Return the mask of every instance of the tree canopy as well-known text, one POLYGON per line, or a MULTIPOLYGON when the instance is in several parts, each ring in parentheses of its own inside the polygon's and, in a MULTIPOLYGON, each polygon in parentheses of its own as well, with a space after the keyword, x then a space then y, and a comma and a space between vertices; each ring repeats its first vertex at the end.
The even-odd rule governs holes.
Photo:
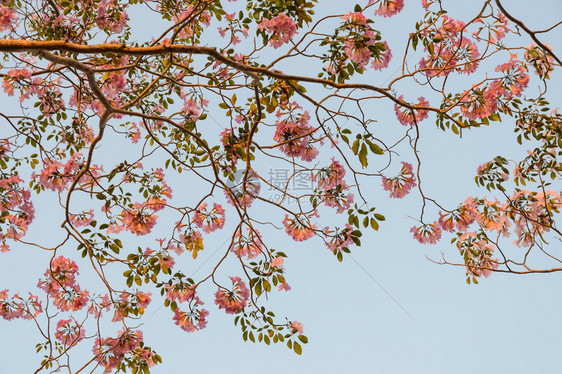
POLYGON ((562 21, 535 31, 511 14, 508 2, 483 0, 478 11, 459 20, 449 15, 446 1, 368 0, 338 14, 321 14, 317 0, 232 1, 7 0, 0 2, 0 73, 4 94, 14 105, 3 105, 0 112, 0 251, 46 252, 50 259, 38 281, 37 290, 0 290, 0 315, 4 320, 25 319, 34 321, 39 331, 37 372, 65 370, 74 373, 91 370, 145 372, 163 360, 145 341, 138 323, 150 304, 164 304, 178 327, 190 333, 206 328, 212 308, 232 315, 245 340, 284 344, 299 355, 307 341, 302 322, 278 316, 267 307, 267 295, 297 287, 283 272, 293 249, 319 242, 340 262, 360 245, 364 234, 389 224, 377 200, 421 197, 421 206, 412 206, 412 238, 424 244, 452 243, 437 263, 460 266, 470 284, 498 272, 521 274, 562 271, 561 260, 554 249, 562 236, 555 221, 562 206, 559 185, 562 169, 562 116, 550 101, 549 83, 555 82, 562 62, 555 49, 545 42, 562 26, 562 21), (483 196, 469 196, 450 207, 424 188, 424 161, 419 148, 420 133, 431 125, 455 136, 500 125, 513 127, 515 146, 525 151, 519 159, 501 154, 478 167, 474 178, 483 196), (210 273, 192 276, 213 237, 228 238, 228 244, 210 273), (422 17, 412 25, 397 25, 394 17, 408 7, 419 7, 422 17), (75 347, 90 345, 92 359, 71 366, 67 359, 75 347), (27 238, 41 224, 53 224, 53 235, 38 242, 27 238), (115 336, 99 328, 99 320, 108 318, 122 328, 115 336), (51 223, 34 219, 38 205, 48 206, 51 223), (97 282, 81 283, 78 273, 86 267, 96 275, 97 282), (393 113, 394 123, 380 122, 386 112, 393 113), (392 43, 396 34, 404 38, 401 43, 392 43), (279 231, 289 240, 281 244, 279 231))

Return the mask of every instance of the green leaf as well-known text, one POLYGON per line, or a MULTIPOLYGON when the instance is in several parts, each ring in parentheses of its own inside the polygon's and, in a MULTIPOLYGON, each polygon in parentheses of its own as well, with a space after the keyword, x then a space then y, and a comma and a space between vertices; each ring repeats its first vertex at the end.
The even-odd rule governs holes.
POLYGON ((299 355, 303 354, 302 353, 302 349, 301 345, 297 342, 294 342, 293 347, 294 352, 299 355))
POLYGON ((367 154, 367 148, 365 144, 362 144, 361 149, 359 153, 359 159, 362 166, 365 167, 368 165, 367 154))
POLYGON ((368 144, 370 149, 374 154, 383 155, 384 153, 383 149, 381 147, 369 140, 367 140, 367 144, 368 144))
POLYGON ((492 113, 488 118, 492 121, 501 121, 501 117, 496 113, 492 113))

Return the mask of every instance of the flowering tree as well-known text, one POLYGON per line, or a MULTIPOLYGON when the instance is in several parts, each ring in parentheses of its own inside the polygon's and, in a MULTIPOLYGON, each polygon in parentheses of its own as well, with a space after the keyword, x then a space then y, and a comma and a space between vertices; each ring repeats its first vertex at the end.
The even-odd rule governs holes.
POLYGON ((0 143, 0 243, 2 252, 30 247, 51 255, 39 284, 40 294, 24 297, 12 290, 0 291, 0 316, 6 320, 21 318, 35 321, 42 340, 36 347, 41 357, 37 371, 90 370, 146 372, 162 359, 143 340, 142 332, 133 326, 153 299, 169 308, 175 325, 189 333, 206 327, 211 303, 233 316, 245 340, 285 344, 299 355, 306 340, 301 322, 279 318, 265 307, 268 293, 291 290, 283 271, 287 255, 267 239, 276 231, 283 231, 296 242, 323 242, 340 262, 367 230, 377 230, 384 217, 367 197, 364 189, 380 188, 391 199, 420 195, 423 203, 411 233, 421 243, 436 244, 447 231, 454 247, 440 262, 464 266, 469 284, 494 272, 528 273, 561 271, 560 260, 549 251, 548 243, 562 238, 555 220, 562 204, 556 185, 561 175, 562 117, 548 102, 548 81, 562 61, 542 39, 562 23, 532 31, 499 0, 483 0, 479 11, 462 20, 449 17, 441 1, 424 0, 407 5, 425 10, 422 17, 409 31, 402 50, 387 41, 382 31, 404 7, 404 0, 371 0, 341 14, 315 17, 316 0, 249 0, 245 5, 217 0, 99 1, 5 1, 0 6, 3 94, 19 99, 19 106, 3 107, 0 143), (444 206, 422 189, 423 164, 417 148, 419 135, 432 121, 444 131, 458 134, 497 122, 513 124, 519 145, 530 151, 518 161, 500 155, 477 168, 475 181, 497 197, 468 197, 456 207, 444 206), (25 233, 33 231, 34 205, 43 198, 55 201, 52 214, 63 233, 58 243, 29 241, 25 233), (195 263, 212 235, 230 238, 226 249, 210 273, 194 279, 175 261, 187 257, 195 263), (368 109, 375 102, 395 109, 398 141, 387 138, 368 109), (92 359, 70 368, 67 359, 75 347, 90 344, 92 359), (154 25, 151 41, 137 36, 132 14, 154 25), (100 284, 80 285, 78 262, 97 274, 100 284), (99 322, 106 314, 123 328, 114 336, 99 328, 99 322), (541 254, 554 263, 540 268, 530 262, 541 254), (399 75, 384 83, 389 65, 398 68, 399 75), (215 284, 215 295, 201 292, 203 284, 215 284), (238 264, 236 274, 224 272, 227 263, 238 264), (268 174, 276 164, 283 178, 268 174), (212 114, 224 115, 217 129, 212 114), (112 153, 102 152, 105 143, 112 144, 112 153), (412 86, 423 96, 411 95, 412 86))

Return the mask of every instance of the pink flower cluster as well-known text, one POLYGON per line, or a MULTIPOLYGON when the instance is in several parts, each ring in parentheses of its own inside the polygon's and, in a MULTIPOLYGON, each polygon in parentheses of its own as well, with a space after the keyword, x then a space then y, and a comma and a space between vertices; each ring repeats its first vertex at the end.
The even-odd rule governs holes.
POLYGON ((309 239, 314 236, 315 231, 313 230, 317 229, 317 225, 311 224, 310 220, 304 215, 299 216, 294 218, 290 218, 285 214, 285 218, 282 222, 285 228, 286 233, 292 237, 296 241, 304 241, 309 239))
POLYGON ((29 226, 33 220, 35 215, 35 211, 31 199, 30 191, 20 186, 23 182, 18 175, 14 175, 0 180, 0 252, 7 252, 9 249, 6 239, 17 240, 23 237, 27 231, 29 226))
POLYGON ((283 266, 284 262, 284 261, 283 257, 279 256, 278 256, 271 260, 270 265, 273 268, 279 268, 283 266))
POLYGON ((218 229, 222 229, 224 225, 225 221, 225 211, 220 204, 213 203, 213 209, 207 212, 207 203, 202 203, 198 208, 194 215, 193 220, 194 224, 203 229, 204 233, 210 233, 218 229))
POLYGON ((357 65, 358 68, 364 68, 373 58, 372 67, 376 70, 381 70, 387 67, 392 57, 392 54, 386 41, 383 43, 384 47, 384 51, 380 51, 380 48, 376 48, 376 52, 373 52, 371 48, 375 46, 380 38, 378 34, 367 22, 367 18, 360 12, 351 12, 341 17, 345 22, 344 26, 350 31, 350 36, 344 41, 344 52, 348 59, 357 65))
POLYGON ((89 226, 93 219, 94 218, 93 209, 91 209, 91 210, 76 214, 70 214, 70 221, 73 226, 78 227, 84 227, 89 226))
MULTIPOLYGON (((74 153, 65 164, 55 161, 45 160, 43 168, 39 176, 39 183, 48 190, 63 192, 79 173, 85 162, 81 153, 74 153)), ((96 165, 91 165, 90 169, 90 173, 96 176, 101 169, 96 165)), ((91 183, 91 179, 90 176, 86 174, 80 180, 81 183, 91 183)), ((37 178, 36 174, 32 172, 32 178, 37 178)))
POLYGON ((56 328, 55 338, 59 340, 65 347, 69 347, 74 345, 84 338, 85 334, 85 330, 75 320, 69 319, 62 319, 58 321, 56 328))
POLYGON ((257 230, 249 227, 246 228, 248 235, 243 235, 240 227, 235 233, 233 242, 229 250, 234 253, 239 257, 245 256, 249 259, 255 258, 263 252, 263 248, 261 236, 257 230))
POLYGON ((471 120, 482 119, 489 116, 498 109, 498 101, 502 96, 507 99, 511 99, 515 96, 520 96, 528 85, 530 79, 526 69, 521 62, 515 59, 516 55, 511 55, 511 59, 506 63, 496 67, 496 72, 503 73, 501 77, 496 79, 488 86, 482 89, 477 85, 468 90, 461 95, 460 108, 463 115, 471 120))
POLYGON ((104 374, 109 374, 121 364, 125 359, 125 355, 130 355, 144 358, 146 364, 150 367, 154 365, 151 354, 141 347, 141 343, 143 340, 143 333, 139 330, 133 330, 127 329, 120 332, 116 338, 108 338, 102 339, 96 338, 95 344, 92 350, 95 356, 95 360, 100 366, 104 367, 104 374))
POLYGON ((102 86, 101 87, 102 92, 106 95, 108 99, 113 100, 118 99, 119 94, 124 91, 127 84, 128 79, 126 76, 127 70, 126 66, 129 65, 129 61, 128 56, 124 56, 119 59, 114 59, 111 65, 104 65, 100 68, 111 68, 112 70, 107 73, 102 86), (121 67, 121 70, 115 70, 121 67))
POLYGON ((332 158, 332 162, 328 167, 320 169, 317 173, 312 175, 312 179, 317 182, 319 190, 322 190, 322 202, 327 206, 336 208, 338 214, 342 213, 350 207, 354 200, 354 196, 350 193, 346 193, 349 189, 343 178, 346 172, 345 169, 340 162, 336 161, 332 158))
POLYGON ((154 209, 150 205, 135 203, 132 209, 123 210, 121 214, 124 227, 130 232, 139 236, 141 235, 145 235, 151 232, 156 223, 158 216, 153 213, 154 209))
POLYGON ((115 322, 123 321, 124 317, 128 316, 128 309, 133 307, 138 309, 142 315, 145 308, 150 304, 151 300, 151 292, 146 293, 139 291, 135 292, 137 293, 121 292, 119 297, 119 301, 115 304, 114 303, 115 309, 114 315, 112 321, 115 322))
POLYGON ((491 87, 489 87, 483 90, 476 87, 463 94, 463 98, 461 101, 460 110, 464 116, 472 120, 481 119, 489 116, 497 110, 497 98, 498 96, 496 90, 491 87))
POLYGON ((464 37, 462 32, 465 27, 464 22, 453 19, 447 16, 440 17, 441 25, 435 24, 431 35, 429 29, 422 30, 422 36, 432 38, 433 50, 425 57, 420 60, 419 67, 426 76, 433 77, 446 76, 455 71, 459 73, 470 74, 474 72, 478 68, 480 54, 475 43, 464 37))
POLYGON ((382 177, 382 183, 383 189, 390 192, 390 197, 395 198, 402 198, 408 194, 412 188, 416 186, 416 178, 414 174, 412 165, 406 162, 402 162, 402 167, 400 172, 397 177, 392 178, 382 177))
POLYGON ((438 224, 444 231, 453 232, 456 230, 460 232, 466 231, 471 224, 475 221, 478 216, 478 213, 476 205, 473 199, 469 198, 456 209, 450 212, 446 213, 439 212, 439 217, 438 224))
POLYGON ((344 178, 346 171, 342 164, 338 161, 333 158, 331 164, 326 168, 320 169, 317 173, 313 175, 313 181, 316 181, 319 189, 331 189, 335 188, 339 185, 345 184, 344 178))
POLYGON ((308 112, 305 112, 295 120, 289 118, 276 122, 276 131, 273 138, 278 143, 278 148, 289 157, 299 157, 305 161, 312 161, 318 154, 318 150, 314 148, 311 142, 312 138, 310 136, 315 129, 311 126, 308 123, 310 119, 308 112))
POLYGON ((303 331, 303 324, 296 321, 293 321, 289 323, 289 326, 293 334, 296 333, 297 333, 300 335, 302 335, 303 331))
POLYGON ((97 4, 96 13, 96 22, 99 28, 109 31, 112 34, 120 34, 124 29, 127 24, 128 19, 128 15, 126 11, 115 6, 113 1, 107 0, 103 0, 97 4))
POLYGON ((176 324, 183 330, 189 332, 193 332, 205 328, 207 324, 206 317, 210 314, 206 309, 198 308, 199 306, 204 304, 198 297, 194 297, 193 302, 189 306, 189 311, 187 312, 182 311, 178 308, 175 309, 173 318, 176 324))
MULTIPOLYGON (((343 250, 343 248, 347 248, 354 244, 351 233, 353 232, 353 228, 348 224, 346 224, 345 228, 341 230, 335 232, 331 237, 330 241, 325 243, 327 247, 327 249, 333 252, 338 252, 343 250)), ((324 229, 324 233, 328 235, 329 233, 328 228, 324 229)))
MULTIPOLYGON (((412 126, 420 122, 428 117, 428 110, 418 109, 415 110, 407 108, 402 109, 402 106, 398 104, 395 104, 394 107, 396 115, 400 123, 405 126, 412 126)), ((429 102, 423 97, 419 97, 417 106, 429 106, 429 102)), ((403 94, 397 99, 403 102, 403 94)))
POLYGON ((0 5, 0 32, 12 29, 14 27, 13 24, 14 22, 17 18, 16 12, 12 9, 3 5, 0 5))
POLYGON ((410 229, 413 234, 414 238, 423 244, 436 244, 440 240, 442 231, 440 226, 435 222, 431 224, 423 224, 419 227, 415 226, 410 229))
POLYGON ((53 299, 53 303, 60 311, 74 311, 82 309, 87 303, 89 294, 87 290, 81 290, 75 279, 78 272, 78 267, 75 262, 62 256, 58 256, 51 261, 50 268, 45 273, 46 279, 40 279, 37 286, 48 294, 53 299))
POLYGON ((501 95, 507 99, 511 99, 514 95, 519 97, 528 85, 530 78, 526 69, 521 62, 513 58, 513 56, 507 63, 497 66, 495 70, 497 72, 503 73, 503 76, 493 81, 490 87, 490 90, 495 92, 497 96, 501 95))
MULTIPOLYGON (((528 47, 527 47, 524 53, 524 59, 531 65, 535 68, 535 73, 541 77, 546 78, 553 69, 553 65, 555 61, 553 56, 552 56, 547 52, 533 43, 528 47)), ((552 48, 545 44, 547 48, 551 49, 552 48)))
POLYGON ((233 285, 233 290, 227 290, 223 288, 219 288, 215 294, 215 304, 218 305, 219 309, 223 309, 224 307, 226 313, 230 314, 234 314, 239 312, 245 308, 250 294, 248 289, 243 281, 238 277, 230 277, 233 285))
POLYGON ((473 232, 461 234, 457 240, 457 247, 465 260, 467 274, 476 277, 484 276, 486 279, 492 272, 492 271, 498 268, 499 264, 497 259, 492 259, 491 257, 494 251, 494 246, 488 243, 484 240, 480 238, 473 232))
POLYGON ((20 69, 10 69, 7 73, 3 80, 2 85, 4 92, 10 96, 14 96, 16 86, 19 86, 23 93, 25 89, 24 87, 28 85, 31 80, 31 72, 24 68, 20 69))
MULTIPOLYGON (((375 14, 381 16, 386 17, 390 17, 398 13, 403 9, 404 5, 404 0, 380 0, 379 8, 375 12, 375 14)), ((376 0, 369 0, 368 6, 372 5, 376 0)))
POLYGON ((284 44, 289 42, 296 33, 296 25, 294 21, 284 13, 280 13, 279 15, 270 19, 263 18, 261 22, 258 26, 258 30, 264 30, 271 35, 268 43, 276 49, 280 47, 284 44))
POLYGON ((191 284, 180 281, 180 282, 165 285, 166 293, 166 298, 171 301, 177 300, 179 303, 190 301, 195 298, 195 288, 191 284))
POLYGON ((508 26, 509 22, 503 13, 499 13, 493 17, 491 23, 485 23, 485 21, 480 18, 475 21, 484 25, 472 34, 476 37, 480 39, 480 35, 483 30, 487 30, 487 37, 484 37, 488 42, 493 44, 498 42, 505 37, 509 30, 507 26, 508 26))
POLYGON ((35 317, 43 311, 41 303, 38 301, 38 297, 33 295, 30 292, 28 299, 26 300, 22 298, 17 294, 10 298, 7 290, 0 291, 0 317, 6 320, 11 320, 19 318, 26 319, 31 319, 35 317))
MULTIPOLYGON (((204 249, 203 243, 203 239, 202 235, 199 231, 193 230, 186 230, 184 233, 180 234, 179 239, 184 246, 186 250, 191 252, 194 259, 197 257, 197 251, 204 249)), ((182 254, 183 250, 180 246, 173 248, 177 254, 182 254)))

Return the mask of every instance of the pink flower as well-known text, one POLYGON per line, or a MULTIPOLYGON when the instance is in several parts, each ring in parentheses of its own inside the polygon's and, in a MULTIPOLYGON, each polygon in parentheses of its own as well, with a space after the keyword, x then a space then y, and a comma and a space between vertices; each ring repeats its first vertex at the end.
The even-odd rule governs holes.
POLYGON ((13 29, 13 24, 14 22, 17 18, 16 12, 12 9, 11 8, 0 5, 0 32, 10 29, 13 29))
MULTIPOLYGON (((497 13, 495 17, 491 18, 493 23, 484 24, 486 23, 480 18, 475 21, 481 23, 485 26, 480 27, 473 35, 480 38, 480 34, 483 30, 487 30, 488 34, 487 38, 490 43, 496 43, 505 37, 508 31, 509 31, 507 27, 509 23, 506 17, 501 13, 497 13)), ((491 20, 488 17, 487 20, 491 20)))
POLYGON ((294 322, 290 322, 289 326, 292 331, 293 335, 295 333, 298 333, 300 336, 303 332, 303 324, 296 321, 292 321, 294 322))
POLYGON ((415 176, 413 172, 413 168, 411 164, 406 162, 402 162, 402 166, 401 171, 397 177, 391 178, 382 177, 382 185, 384 190, 390 191, 390 197, 395 198, 402 198, 408 194, 412 188, 416 186, 416 180, 415 176))
POLYGON ((152 229, 155 225, 158 217, 152 213, 147 210, 149 209, 142 204, 136 203, 134 205, 134 209, 130 210, 124 210, 122 213, 123 219, 123 223, 127 230, 137 235, 145 235, 151 232, 152 229))
POLYGON ((69 319, 65 320, 63 319, 58 321, 56 329, 55 336, 64 346, 68 347, 74 345, 84 338, 85 334, 85 330, 73 320, 69 319))
POLYGON ((285 215, 285 219, 283 220, 283 224, 285 227, 285 231, 296 241, 302 241, 307 240, 314 236, 314 231, 317 227, 317 225, 312 225, 308 219, 303 215, 296 217, 292 219, 289 219, 288 215, 285 215))
POLYGON ((188 307, 190 308, 188 312, 184 312, 177 308, 175 309, 173 318, 176 324, 183 330, 189 332, 193 332, 205 328, 207 324, 206 318, 210 313, 205 309, 196 308, 204 303, 196 297, 194 305, 188 307))
POLYGON ((373 55, 373 60, 371 64, 371 67, 376 70, 381 70, 387 67, 388 67, 389 63, 392 58, 392 53, 386 41, 382 42, 385 48, 384 52, 378 52, 378 54, 373 55))
POLYGON ((346 184, 343 180, 346 173, 346 171, 342 164, 338 161, 336 161, 332 157, 332 163, 326 168, 322 168, 313 176, 313 180, 318 182, 318 188, 326 190, 335 188, 339 185, 346 184))
POLYGON ((298 118, 297 121, 290 120, 276 121, 276 131, 273 137, 275 141, 279 143, 278 148, 289 157, 298 157, 305 158, 309 161, 318 154, 316 152, 310 153, 309 147, 310 135, 315 129, 308 124, 310 117, 307 111, 298 118))
POLYGON ((355 23, 361 25, 367 25, 367 18, 363 13, 359 12, 349 12, 349 13, 339 18, 343 19, 349 23, 355 23))
POLYGON ((149 305, 151 301, 151 297, 152 293, 151 292, 145 293, 137 290, 136 294, 132 295, 134 300, 135 298, 136 300, 136 305, 140 308, 145 309, 149 305))
POLYGON ((281 283, 283 284, 278 285, 278 291, 284 290, 285 291, 290 291, 291 289, 290 285, 286 282, 281 283))
MULTIPOLYGON (((524 53, 524 59, 535 68, 535 73, 539 75, 542 78, 546 78, 553 69, 554 59, 551 55, 541 48, 532 43, 529 47, 527 47, 524 53)), ((552 48, 545 44, 546 48, 552 49, 552 48)))
POLYGON ((475 203, 470 203, 461 205, 456 209, 451 212, 443 214, 442 212, 439 212, 439 218, 438 222, 440 226, 444 231, 453 232, 455 228, 461 232, 466 231, 471 224, 475 221, 478 213, 474 204, 475 203))
POLYGON ((418 241, 423 244, 436 244, 441 237, 442 230, 438 223, 439 222, 435 222, 431 224, 423 224, 422 226, 418 227, 415 226, 411 228, 410 232, 412 232, 414 237, 418 241))
POLYGON ((337 188, 325 190, 322 198, 322 202, 327 206, 337 208, 336 213, 340 214, 349 209, 351 205, 354 201, 354 195, 350 193, 348 194, 343 193, 349 189, 345 184, 341 184, 336 187, 337 188))
POLYGON ((276 268, 283 266, 284 262, 284 261, 283 257, 278 256, 272 260, 271 261, 270 263, 271 267, 278 267, 276 268))
POLYGON ((479 225, 484 229, 488 231, 494 230, 507 236, 509 227, 511 225, 506 214, 506 206, 497 200, 493 201, 488 201, 484 199, 479 201, 479 207, 481 210, 477 211, 477 220, 479 225))
POLYGON ((463 38, 459 46, 455 50, 456 65, 455 71, 459 73, 468 75, 474 73, 478 67, 480 54, 476 44, 465 38, 463 38))
POLYGON ((181 282, 170 285, 166 284, 165 289, 167 290, 166 297, 167 299, 172 301, 177 300, 178 302, 182 302, 191 301, 195 296, 195 290, 192 284, 181 282))
POLYGON ((499 267, 499 263, 497 259, 493 260, 491 257, 494 251, 494 246, 486 241, 472 231, 461 235, 457 241, 457 247, 464 259, 466 267, 467 275, 478 277, 482 276, 487 277, 496 269, 499 267))
MULTIPOLYGON (((421 109, 402 109, 402 105, 396 104, 394 106, 396 115, 400 123, 405 126, 417 124, 428 117, 428 111, 421 109)), ((429 106, 429 102, 423 97, 419 97, 417 106, 429 106)), ((403 102, 403 94, 397 99, 403 102)))
POLYGON ((490 89, 505 97, 505 98, 510 99, 514 96, 520 96, 524 90, 528 85, 530 78, 525 68, 520 61, 512 59, 510 61, 504 64, 497 66, 495 70, 504 74, 504 76, 493 81, 490 89))
POLYGON ((202 203, 198 208, 194 216, 193 221, 198 227, 202 228, 205 233, 210 233, 218 229, 222 229, 224 225, 225 221, 225 211, 220 204, 213 203, 213 209, 209 212, 206 211, 207 203, 202 203))
POLYGON ((106 29, 114 34, 118 34, 122 32, 127 24, 128 17, 127 12, 123 9, 116 8, 113 1, 103 0, 97 4, 96 13, 96 23, 100 29, 106 29))
POLYGON ((92 222, 94 217, 93 213, 93 209, 92 209, 87 212, 83 212, 79 214, 70 214, 70 221, 74 227, 84 227, 89 226, 91 222, 92 222))
POLYGON ((269 42, 269 44, 276 49, 280 47, 284 44, 291 40, 296 33, 296 25, 294 21, 284 13, 280 13, 279 15, 270 19, 264 18, 258 26, 258 30, 264 30, 271 35, 269 42))
POLYGON ((11 176, 7 176, 3 179, 0 179, 0 217, 2 217, 0 220, 0 252, 6 252, 10 250, 6 241, 8 239, 16 240, 24 236, 29 226, 34 218, 35 212, 34 207, 31 201, 31 192, 20 185, 24 182, 16 175, 11 176))
MULTIPOLYGON (((194 230, 190 230, 180 235, 180 240, 184 245, 186 250, 191 251, 194 259, 197 257, 198 251, 204 249, 203 238, 200 232, 194 230)), ((178 246, 175 252, 179 255, 182 251, 178 246)))
POLYGON ((464 116, 472 120, 481 119, 487 117, 496 111, 497 107, 498 87, 492 84, 488 89, 481 90, 475 87, 463 95, 463 99, 461 101, 460 109, 464 116))
POLYGON ((234 314, 239 312, 244 309, 247 303, 250 294, 248 289, 243 281, 238 277, 230 277, 233 284, 233 290, 227 290, 223 288, 219 288, 215 294, 215 304, 219 306, 219 310, 224 308, 226 313, 230 314, 234 314))
MULTIPOLYGON (((351 233, 353 232, 353 228, 348 224, 346 224, 345 228, 341 230, 336 232, 331 238, 329 242, 326 242, 327 249, 333 252, 337 252, 349 247, 354 244, 351 233)), ((327 227, 324 231, 327 235, 329 232, 327 227)))
POLYGON ((255 258, 262 253, 263 249, 261 236, 257 230, 249 227, 246 228, 248 233, 246 236, 241 234, 241 229, 238 229, 235 234, 234 239, 230 251, 234 253, 239 257, 245 256, 249 259, 255 258))
MULTIPOLYGON (((375 14, 381 16, 386 17, 390 17, 398 13, 403 9, 404 5, 404 0, 381 0, 379 7, 375 12, 375 14)), ((370 0, 368 4, 372 4, 375 0, 370 0)))
POLYGON ((0 317, 6 320, 10 320, 19 318, 31 320, 43 311, 41 303, 38 301, 38 297, 33 295, 30 293, 27 301, 16 294, 9 300, 8 290, 4 290, 0 292, 0 317))
POLYGON ((40 174, 40 184, 46 188, 55 191, 61 192, 65 190, 70 180, 64 173, 64 167, 61 163, 57 162, 48 162, 48 160, 45 164, 43 169, 40 174))
POLYGON ((107 374, 111 372, 125 359, 125 355, 142 348, 140 346, 143 339, 143 335, 141 331, 127 329, 120 332, 117 338, 108 338, 102 339, 96 338, 94 346, 92 350, 95 356, 95 360, 100 366, 105 367, 104 374, 107 374))

